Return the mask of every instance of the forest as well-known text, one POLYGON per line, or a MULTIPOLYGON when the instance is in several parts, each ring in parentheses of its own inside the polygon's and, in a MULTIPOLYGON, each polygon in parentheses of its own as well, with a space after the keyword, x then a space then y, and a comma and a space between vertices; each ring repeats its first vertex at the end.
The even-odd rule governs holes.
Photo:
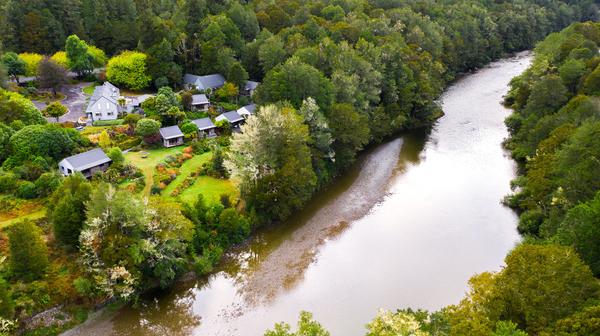
POLYGON ((168 288, 185 272, 210 273, 228 248, 243 241, 258 227, 283 221, 302 208, 315 194, 353 164, 360 150, 404 131, 431 125, 442 113, 437 101, 444 88, 459 76, 513 52, 527 50, 550 34, 535 50, 534 66, 514 80, 506 103, 516 111, 506 122, 512 134, 506 145, 521 164, 521 176, 514 181, 515 193, 505 201, 520 212, 519 230, 532 241, 515 249, 507 258, 507 268, 499 274, 482 274, 472 279, 473 290, 463 302, 441 313, 399 312, 398 319, 412 318, 433 335, 512 334, 503 331, 519 328, 533 334, 568 328, 596 311, 590 303, 597 295, 597 283, 591 274, 600 275, 600 254, 594 237, 600 208, 597 129, 599 83, 598 54, 600 35, 598 24, 576 23, 560 33, 555 33, 575 22, 600 20, 595 1, 522 0, 514 1, 288 0, 284 1, 124 0, 8 0, 0 2, 0 206, 19 215, 0 222, 0 333, 23 329, 28 318, 58 304, 66 304, 72 319, 57 326, 43 326, 41 333, 53 334, 85 319, 88 308, 108 302, 132 302, 150 288, 168 288), (91 90, 107 81, 135 94, 156 94, 141 104, 146 116, 127 114, 114 123, 98 123, 82 132, 72 123, 57 121, 68 112, 56 99, 66 86, 92 82, 91 90), (198 138, 194 119, 216 115, 199 113, 191 108, 192 92, 184 86, 184 74, 208 75, 222 74, 227 83, 211 95, 223 110, 232 110, 255 101, 259 112, 247 119, 240 133, 227 123, 217 123, 221 136, 210 140, 198 138), (552 260, 555 264, 539 262, 541 278, 560 266, 563 277, 549 284, 574 293, 573 301, 548 315, 542 310, 531 310, 518 300, 522 278, 534 260, 552 260), (112 162, 107 171, 87 179, 78 174, 62 177, 56 166, 63 158, 95 148, 103 148, 112 162), (179 126, 185 135, 185 149, 178 152, 160 149, 160 126, 179 126), (210 181, 215 189, 185 194, 199 178, 210 181), (147 167, 136 162, 137 155, 165 155, 147 167), (241 95, 247 80, 261 82, 251 98, 241 95), (41 111, 32 103, 42 98, 54 101, 41 111), (480 292, 493 293, 498 287, 503 295, 491 299, 480 292))

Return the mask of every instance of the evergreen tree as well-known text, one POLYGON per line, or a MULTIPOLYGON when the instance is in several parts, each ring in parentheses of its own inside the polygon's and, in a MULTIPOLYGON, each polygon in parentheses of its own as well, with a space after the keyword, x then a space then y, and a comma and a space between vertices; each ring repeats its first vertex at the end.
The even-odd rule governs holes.
POLYGON ((42 230, 33 222, 29 220, 24 220, 11 226, 8 232, 10 253, 10 264, 14 275, 18 278, 27 281, 35 280, 40 278, 45 274, 49 264, 48 257, 48 252, 45 241, 42 236, 42 230))

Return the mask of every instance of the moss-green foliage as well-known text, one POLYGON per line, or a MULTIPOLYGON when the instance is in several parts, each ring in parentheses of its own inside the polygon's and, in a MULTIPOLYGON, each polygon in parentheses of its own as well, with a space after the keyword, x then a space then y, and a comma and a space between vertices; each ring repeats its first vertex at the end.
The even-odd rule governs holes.
POLYGON ((85 218, 85 204, 89 199, 92 188, 89 182, 80 174, 76 174, 68 176, 64 179, 61 185, 53 194, 48 205, 48 217, 53 226, 55 238, 63 245, 69 249, 74 249, 78 246, 80 233, 82 229, 85 218))
POLYGON ((45 124, 46 121, 39 110, 35 107, 31 101, 17 93, 7 91, 0 89, 0 121, 8 125, 16 121, 19 121, 26 125, 37 124, 45 124))
POLYGON ((41 229, 32 221, 26 220, 12 225, 8 232, 10 252, 10 264, 13 274, 18 278, 27 281, 35 280, 40 278, 45 274, 49 264, 48 257, 48 251, 42 235, 41 229))
POLYGON ((89 144, 89 140, 85 139, 74 129, 64 128, 51 124, 45 125, 32 125, 24 127, 11 136, 10 141, 11 154, 9 158, 5 163, 5 166, 13 167, 37 157, 56 162, 69 155, 73 154, 76 149, 89 144))
POLYGON ((12 319, 14 312, 14 302, 10 290, 9 284, 2 278, 0 278, 0 318, 8 319, 12 319))
POLYGON ((551 35, 537 46, 532 66, 523 74, 511 82, 512 89, 506 101, 515 109, 515 113, 506 120, 511 134, 507 146, 524 167, 524 174, 514 182, 521 190, 510 198, 509 203, 522 211, 519 228, 521 232, 551 239, 560 230, 564 216, 572 207, 592 199, 600 189, 600 165, 597 158, 600 154, 600 99, 588 83, 593 83, 595 70, 600 62, 597 45, 600 41, 600 24, 588 22, 574 24, 561 32, 551 35))
POLYGON ((523 244, 514 249, 505 259, 506 267, 496 274, 484 273, 473 277, 470 282, 471 289, 465 298, 459 304, 445 309, 444 313, 450 325, 450 335, 490 335, 500 321, 510 321, 530 334, 538 334, 542 331, 550 329, 556 322, 569 316, 586 307, 593 305, 600 297, 600 286, 590 271, 589 267, 585 265, 572 248, 554 245, 539 245, 523 244))
POLYGON ((141 90, 146 88, 150 85, 152 78, 147 72, 146 55, 139 52, 126 51, 116 56, 115 56, 108 61, 106 73, 108 81, 118 86, 122 86, 134 90, 141 90))

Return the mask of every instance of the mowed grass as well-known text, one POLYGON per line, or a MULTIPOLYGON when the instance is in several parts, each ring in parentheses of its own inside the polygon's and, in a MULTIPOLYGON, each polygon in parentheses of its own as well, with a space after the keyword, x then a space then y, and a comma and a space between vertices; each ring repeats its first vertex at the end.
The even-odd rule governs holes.
POLYGON ((95 89, 95 87, 99 84, 94 82, 95 83, 92 83, 88 86, 84 87, 82 90, 85 94, 92 95, 95 89))
POLYGON ((209 203, 219 202, 221 194, 226 194, 235 198, 239 197, 237 189, 233 183, 226 179, 219 179, 207 176, 199 176, 195 178, 195 182, 191 186, 184 190, 176 197, 171 196, 172 191, 176 189, 193 171, 198 171, 203 164, 209 162, 212 158, 212 153, 208 152, 203 154, 194 156, 193 158, 185 162, 180 168, 180 173, 176 179, 172 182, 162 191, 162 197, 173 200, 178 199, 183 202, 190 204, 196 201, 198 194, 203 194, 205 200, 209 203))
POLYGON ((142 194, 146 196, 150 196, 150 192, 153 182, 154 168, 158 163, 163 161, 168 156, 181 152, 186 146, 176 146, 178 147, 153 149, 144 151, 125 153, 126 162, 138 167, 144 175, 146 184, 142 194), (148 154, 144 154, 145 151, 148 154))
POLYGON ((234 183, 227 179, 219 179, 207 176, 199 176, 193 185, 186 189, 178 196, 181 201, 192 205, 196 200, 198 195, 202 194, 206 203, 216 203, 220 201, 220 197, 222 194, 226 194, 235 199, 239 198, 239 192, 234 183))

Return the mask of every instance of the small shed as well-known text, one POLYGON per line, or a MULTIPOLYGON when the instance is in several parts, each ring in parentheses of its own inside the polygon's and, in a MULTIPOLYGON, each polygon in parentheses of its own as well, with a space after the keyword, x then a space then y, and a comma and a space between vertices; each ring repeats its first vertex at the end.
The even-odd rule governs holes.
POLYGON ((215 137, 218 135, 217 132, 217 128, 211 120, 211 119, 207 117, 200 119, 192 120, 192 124, 193 123, 197 126, 198 130, 198 134, 200 138, 208 137, 209 138, 215 137))
POLYGON ((184 135, 180 129, 177 125, 173 126, 165 127, 159 130, 161 136, 163 140, 163 146, 168 148, 180 145, 182 145, 184 141, 184 135))
POLYGON ((254 114, 256 110, 256 105, 254 104, 249 104, 237 110, 237 113, 245 119, 254 114))
POLYGON ((247 96, 252 96, 257 87, 260 85, 260 82, 252 81, 248 80, 246 83, 246 84, 242 93, 243 94, 247 96))
POLYGON ((112 160, 106 155, 102 149, 97 148, 92 150, 65 158, 58 164, 60 173, 65 176, 73 174, 76 172, 81 172, 86 178, 90 178, 97 172, 102 172, 107 170, 112 160))
POLYGON ((239 115, 237 111, 231 111, 221 114, 214 119, 218 122, 219 121, 225 120, 229 122, 230 123, 233 130, 239 130, 240 126, 244 123, 245 119, 241 116, 239 115))
POLYGON ((199 111, 207 111, 210 105, 210 101, 209 100, 205 94, 196 94, 192 96, 192 101, 191 106, 192 104, 192 109, 199 111))

